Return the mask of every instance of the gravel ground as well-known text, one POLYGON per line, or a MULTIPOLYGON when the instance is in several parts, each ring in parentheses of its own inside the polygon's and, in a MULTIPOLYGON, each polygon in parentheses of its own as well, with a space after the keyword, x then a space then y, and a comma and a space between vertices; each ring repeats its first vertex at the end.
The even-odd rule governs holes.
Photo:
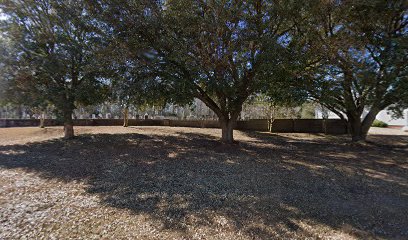
POLYGON ((0 239, 246 239, 408 239, 408 135, 377 129, 372 130, 368 144, 351 144, 345 136, 338 137, 307 134, 278 134, 247 132, 235 132, 239 144, 223 145, 217 141, 220 130, 206 129, 151 127, 79 127, 75 129, 78 137, 69 141, 61 140, 61 128, 16 128, 0 129, 0 239))

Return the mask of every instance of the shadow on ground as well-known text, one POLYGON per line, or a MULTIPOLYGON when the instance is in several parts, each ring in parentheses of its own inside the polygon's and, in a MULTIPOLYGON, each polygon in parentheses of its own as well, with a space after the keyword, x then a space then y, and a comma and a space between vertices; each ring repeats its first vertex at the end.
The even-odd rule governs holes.
MULTIPOLYGON (((55 178, 63 181, 80 180, 88 183, 87 193, 99 195, 105 205, 131 210, 135 213, 146 213, 164 223, 165 228, 176 231, 184 231, 191 225, 200 225, 215 228, 223 228, 221 216, 236 230, 255 238, 315 237, 314 229, 321 227, 363 238, 367 237, 408 238, 408 153, 404 145, 380 145, 376 144, 354 145, 328 138, 305 140, 293 137, 249 132, 245 134, 252 139, 232 146, 220 144, 217 140, 203 134, 179 132, 177 136, 165 136, 130 134, 108 134, 82 135, 71 141, 53 140, 23 145, 0 146, 0 168, 20 168, 38 173, 44 178, 55 178)), ((407 142, 407 137, 400 136, 399 142, 407 142)))

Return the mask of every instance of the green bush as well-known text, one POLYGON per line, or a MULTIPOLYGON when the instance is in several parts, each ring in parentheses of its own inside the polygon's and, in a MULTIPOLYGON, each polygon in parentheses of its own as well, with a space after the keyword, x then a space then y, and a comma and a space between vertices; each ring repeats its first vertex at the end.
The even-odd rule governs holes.
POLYGON ((378 120, 374 120, 373 125, 372 123, 372 127, 377 127, 384 128, 388 127, 388 124, 382 121, 378 120))

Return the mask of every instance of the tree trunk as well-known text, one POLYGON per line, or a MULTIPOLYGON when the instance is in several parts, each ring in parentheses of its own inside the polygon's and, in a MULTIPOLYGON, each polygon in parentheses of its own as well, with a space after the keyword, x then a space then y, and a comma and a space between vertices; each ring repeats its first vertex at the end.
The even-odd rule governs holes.
POLYGON ((367 133, 364 134, 362 127, 362 125, 361 121, 354 120, 350 122, 349 122, 351 129, 352 141, 354 142, 365 141, 367 133))
POLYGON ((74 131, 73 127, 72 110, 65 110, 64 113, 64 137, 65 139, 69 139, 74 137, 74 131))
POLYGON ((233 143, 234 141, 233 135, 233 131, 235 127, 236 123, 236 119, 226 119, 220 118, 220 123, 222 131, 222 142, 227 143, 233 143))
POLYGON ((363 139, 365 142, 368 133, 373 123, 376 118, 376 117, 379 112, 379 110, 375 108, 372 108, 368 114, 367 114, 362 123, 362 129, 363 139))
POLYGON ((21 105, 18 105, 17 107, 17 111, 18 119, 22 119, 23 117, 23 110, 21 105))
POLYGON ((43 112, 41 112, 40 119, 40 126, 38 127, 43 128, 45 127, 45 113, 43 112))
POLYGON ((360 115, 348 115, 348 120, 350 128, 350 132, 352 136, 352 141, 355 142, 362 141, 366 141, 367 136, 368 132, 371 127, 372 124, 376 118, 377 113, 378 114, 379 110, 375 108, 374 108, 370 110, 370 111, 366 116, 363 121, 361 121, 360 115))
POLYGON ((123 112, 124 116, 124 122, 123 127, 128 127, 128 114, 129 110, 128 112, 128 107, 125 107, 123 112))

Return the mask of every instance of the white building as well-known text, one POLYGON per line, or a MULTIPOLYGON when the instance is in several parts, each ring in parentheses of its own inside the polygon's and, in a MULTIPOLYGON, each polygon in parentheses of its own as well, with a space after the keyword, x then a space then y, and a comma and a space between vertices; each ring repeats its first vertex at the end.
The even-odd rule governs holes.
POLYGON ((384 122, 392 126, 408 126, 408 109, 405 109, 403 113, 403 117, 401 118, 395 119, 393 118, 391 113, 389 113, 385 110, 381 111, 377 116, 376 119, 384 122))
MULTIPOLYGON (((379 112, 379 113, 376 117, 376 119, 384 122, 391 126, 408 126, 408 109, 405 109, 403 113, 403 117, 401 118, 397 118, 397 119, 392 117, 392 113, 389 113, 387 110, 383 110, 379 112)), ((326 114, 328 119, 340 119, 337 115, 330 111, 329 110, 326 114)), ((322 119, 324 114, 322 110, 318 108, 316 110, 316 118, 318 119, 322 119)), ((363 114, 364 115, 367 113, 363 114)))

